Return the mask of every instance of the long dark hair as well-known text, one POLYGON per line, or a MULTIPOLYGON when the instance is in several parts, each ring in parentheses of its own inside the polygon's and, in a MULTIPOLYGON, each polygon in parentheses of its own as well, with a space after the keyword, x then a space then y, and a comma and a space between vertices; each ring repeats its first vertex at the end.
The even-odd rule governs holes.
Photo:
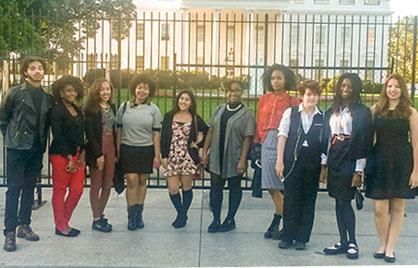
POLYGON ((263 87, 265 92, 269 92, 273 91, 271 83, 271 77, 273 72, 276 71, 280 71, 283 75, 285 79, 285 91, 295 89, 297 85, 297 81, 296 77, 294 73, 290 68, 280 64, 273 64, 271 67, 266 70, 263 74, 263 87))
POLYGON ((110 86, 111 92, 110 100, 108 101, 109 105, 112 105, 112 95, 113 97, 114 89, 112 83, 108 80, 106 78, 100 77, 95 80, 91 86, 88 91, 87 98, 84 105, 84 112, 87 113, 97 113, 99 110, 100 94, 100 90, 103 83, 107 82, 110 86))
POLYGON ((352 94, 350 97, 348 106, 351 111, 353 107, 353 106, 359 103, 361 103, 361 99, 360 95, 362 86, 361 78, 357 75, 359 74, 351 73, 345 73, 340 76, 340 77, 335 87, 335 93, 333 101, 333 104, 331 109, 332 113, 339 112, 339 111, 342 107, 344 102, 344 100, 341 94, 341 88, 342 84, 345 79, 349 79, 351 81, 352 85, 352 94))
POLYGON ((175 100, 175 102, 171 111, 173 115, 180 111, 180 108, 178 104, 181 96, 184 94, 186 94, 190 97, 191 101, 191 106, 189 107, 189 111, 193 117, 194 115, 195 117, 197 108, 196 107, 196 99, 192 91, 188 89, 186 89, 181 91, 180 91, 175 100))
POLYGON ((406 83, 403 77, 399 74, 394 73, 388 76, 383 87, 378 101, 375 108, 375 115, 387 116, 389 111, 389 102, 387 94, 387 86, 390 80, 393 79, 397 80, 401 90, 401 94, 400 98, 399 103, 396 107, 394 112, 394 116, 399 118, 408 119, 412 112, 410 107, 411 103, 406 83))

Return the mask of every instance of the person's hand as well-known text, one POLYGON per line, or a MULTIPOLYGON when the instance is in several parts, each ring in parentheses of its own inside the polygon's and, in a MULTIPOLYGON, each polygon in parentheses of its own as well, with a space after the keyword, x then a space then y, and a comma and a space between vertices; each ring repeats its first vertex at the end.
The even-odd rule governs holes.
POLYGON ((277 176, 279 177, 283 177, 284 170, 284 166, 283 161, 276 161, 275 170, 277 176))
POLYGON ((244 173, 245 171, 245 161, 241 161, 241 159, 238 163, 237 168, 237 173, 240 175, 244 173))
POLYGON ((163 158, 161 161, 162 166, 166 169, 167 169, 168 165, 168 159, 167 158, 163 158))
POLYGON ((413 189, 418 187, 418 172, 417 172, 414 170, 411 175, 410 177, 409 184, 410 188, 413 189))
POLYGON ((353 174, 351 187, 354 188, 361 187, 362 183, 362 177, 361 173, 357 172, 356 172, 353 174))
POLYGON ((68 163, 66 167, 66 171, 70 173, 75 173, 77 170, 77 168, 72 159, 71 158, 68 162, 68 163))
POLYGON ((157 169, 160 167, 161 163, 160 157, 159 156, 155 156, 153 160, 153 167, 157 169))
POLYGON ((105 159, 103 155, 98 158, 96 160, 97 169, 99 170, 103 170, 105 162, 105 159))
POLYGON ((322 165, 321 167, 320 178, 320 182, 325 184, 327 183, 328 175, 328 169, 326 165, 322 165))

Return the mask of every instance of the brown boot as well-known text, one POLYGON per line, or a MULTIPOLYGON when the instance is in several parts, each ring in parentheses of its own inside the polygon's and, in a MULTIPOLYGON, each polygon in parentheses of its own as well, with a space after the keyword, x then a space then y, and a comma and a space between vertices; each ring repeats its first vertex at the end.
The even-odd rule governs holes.
POLYGON ((3 249, 8 252, 11 252, 16 250, 16 233, 13 231, 9 231, 11 232, 8 232, 4 235, 6 236, 3 249))
POLYGON ((20 225, 17 230, 17 237, 22 238, 29 241, 38 241, 40 238, 37 234, 33 232, 32 228, 27 224, 22 224, 24 225, 20 225))

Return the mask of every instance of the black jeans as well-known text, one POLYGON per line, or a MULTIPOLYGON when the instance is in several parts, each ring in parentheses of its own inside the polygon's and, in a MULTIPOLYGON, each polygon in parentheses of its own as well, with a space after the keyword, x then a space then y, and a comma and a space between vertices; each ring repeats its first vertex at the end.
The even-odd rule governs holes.
POLYGON ((282 237, 282 241, 290 242, 294 240, 297 242, 305 243, 309 242, 310 237, 314 221, 315 207, 319 183, 320 163, 314 164, 308 156, 303 154, 306 149, 303 148, 292 173, 285 181, 284 209, 283 222, 284 231, 282 237))
POLYGON ((222 178, 215 174, 211 173, 210 201, 215 222, 216 221, 220 221, 221 215, 222 206, 223 198, 223 188, 225 184, 226 180, 228 180, 229 196, 229 203, 228 214, 226 218, 228 220, 233 220, 236 214, 240 204, 242 197, 242 192, 241 183, 242 175, 238 176, 229 178, 222 178))
POLYGON ((7 175, 7 186, 6 199, 5 218, 4 222, 5 228, 4 233, 12 231, 15 231, 17 226, 23 224, 30 224, 31 220, 32 207, 34 198, 34 190, 37 180, 40 176, 42 167, 43 152, 38 150, 21 150, 7 149, 6 167, 7 175), (19 204, 19 197, 20 199, 20 207, 19 204))

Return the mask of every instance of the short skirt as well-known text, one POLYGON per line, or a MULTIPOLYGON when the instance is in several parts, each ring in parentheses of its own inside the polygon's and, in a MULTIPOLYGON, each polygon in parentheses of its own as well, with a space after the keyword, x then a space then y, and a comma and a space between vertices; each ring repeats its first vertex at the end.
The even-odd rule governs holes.
POLYGON ((153 171, 154 147, 153 145, 149 146, 132 146, 124 144, 121 144, 120 151, 120 157, 119 161, 123 174, 132 173, 151 174, 153 171))

